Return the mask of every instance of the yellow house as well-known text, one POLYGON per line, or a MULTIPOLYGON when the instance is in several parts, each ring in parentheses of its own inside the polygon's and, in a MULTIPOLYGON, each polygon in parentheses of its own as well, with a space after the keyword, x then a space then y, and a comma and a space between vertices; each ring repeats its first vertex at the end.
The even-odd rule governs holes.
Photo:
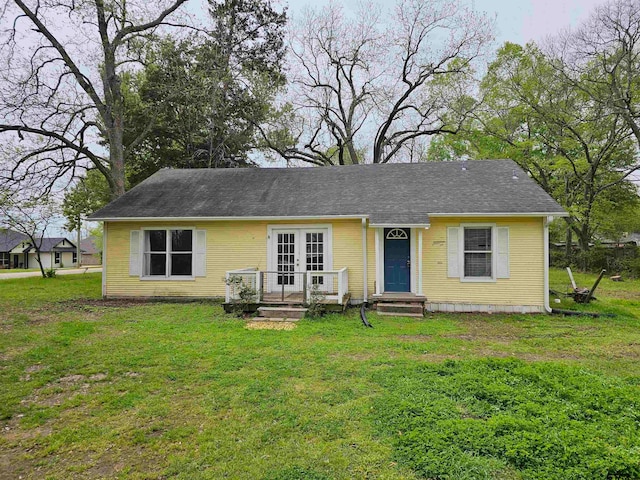
POLYGON ((223 297, 231 303, 243 288, 255 296, 256 303, 305 303, 314 292, 331 302, 356 304, 365 301, 382 304, 420 301, 428 311, 548 312, 548 225, 553 217, 567 214, 511 160, 478 161, 272 169, 162 170, 90 217, 104 222, 103 259, 103 296, 108 297, 223 297))

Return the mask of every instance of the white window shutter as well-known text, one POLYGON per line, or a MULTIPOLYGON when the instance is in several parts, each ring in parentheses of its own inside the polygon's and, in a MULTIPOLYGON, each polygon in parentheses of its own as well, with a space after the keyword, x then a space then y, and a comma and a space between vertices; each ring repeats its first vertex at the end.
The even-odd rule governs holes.
POLYGON ((140 240, 141 230, 130 230, 130 254, 129 275, 134 276, 141 276, 141 265, 140 240))
POLYGON ((497 265, 496 278, 510 278, 509 255, 509 227, 497 227, 497 265))
POLYGON ((447 242, 448 264, 448 277, 460 278, 460 262, 459 247, 460 227, 447 227, 447 242))
POLYGON ((206 230, 196 230, 195 233, 194 265, 194 271, 196 277, 206 277, 206 230))

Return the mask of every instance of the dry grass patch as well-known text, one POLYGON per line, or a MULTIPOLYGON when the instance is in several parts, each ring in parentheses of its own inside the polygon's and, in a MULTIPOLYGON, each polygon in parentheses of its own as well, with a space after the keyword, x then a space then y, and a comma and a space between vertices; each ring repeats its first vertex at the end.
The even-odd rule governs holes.
POLYGON ((280 321, 282 322, 262 321, 248 321, 245 327, 250 330, 293 330, 296 328, 296 324, 292 322, 288 322, 280 321))

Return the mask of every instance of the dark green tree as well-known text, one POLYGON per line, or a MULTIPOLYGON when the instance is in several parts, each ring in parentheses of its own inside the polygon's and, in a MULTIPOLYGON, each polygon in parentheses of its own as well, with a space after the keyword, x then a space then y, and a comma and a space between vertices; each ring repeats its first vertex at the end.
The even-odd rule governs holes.
POLYGON ((147 129, 144 139, 135 149, 128 164, 127 177, 132 187, 162 167, 191 168, 239 167, 251 165, 249 153, 261 146, 257 134, 257 126, 275 113, 273 103, 277 93, 284 85, 283 62, 285 51, 283 42, 286 13, 274 10, 270 3, 260 0, 228 0, 221 2, 210 2, 210 11, 213 24, 212 31, 205 37, 199 35, 178 40, 168 37, 161 39, 148 51, 145 69, 136 76, 132 76, 125 97, 128 125, 126 137, 132 139, 140 136, 147 129), (147 118, 155 119, 150 126, 147 118))
POLYGON ((533 43, 525 47, 507 43, 499 51, 496 59, 490 66, 481 86, 482 106, 457 136, 442 137, 431 145, 430 154, 445 159, 453 156, 468 155, 473 158, 512 158, 571 214, 566 218, 568 246, 574 234, 584 252, 588 249, 605 211, 611 208, 611 202, 625 203, 628 198, 637 198, 637 191, 627 179, 638 168, 636 147, 629 128, 618 111, 594 100, 591 96, 567 83, 543 53, 533 43))
POLYGON ((83 178, 67 191, 64 197, 62 205, 63 214, 66 219, 65 229, 69 231, 75 231, 79 228, 81 219, 91 214, 111 201, 111 194, 108 183, 98 170, 89 170, 84 178, 83 178))

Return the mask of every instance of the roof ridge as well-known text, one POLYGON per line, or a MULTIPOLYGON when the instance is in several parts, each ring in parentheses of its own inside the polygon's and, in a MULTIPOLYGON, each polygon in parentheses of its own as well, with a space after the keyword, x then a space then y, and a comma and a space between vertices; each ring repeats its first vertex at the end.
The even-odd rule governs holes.
POLYGON ((314 170, 352 168, 387 167, 439 165, 449 165, 466 163, 505 163, 509 162, 519 166, 514 160, 505 158, 499 159, 480 159, 431 161, 417 162, 397 162, 375 163, 364 163, 344 165, 331 165, 319 166, 311 165, 284 167, 273 167, 269 166, 253 167, 211 168, 178 168, 166 167, 159 170, 138 185, 142 184, 155 175, 162 173, 177 172, 201 172, 205 171, 213 173, 233 172, 286 171, 314 170))

